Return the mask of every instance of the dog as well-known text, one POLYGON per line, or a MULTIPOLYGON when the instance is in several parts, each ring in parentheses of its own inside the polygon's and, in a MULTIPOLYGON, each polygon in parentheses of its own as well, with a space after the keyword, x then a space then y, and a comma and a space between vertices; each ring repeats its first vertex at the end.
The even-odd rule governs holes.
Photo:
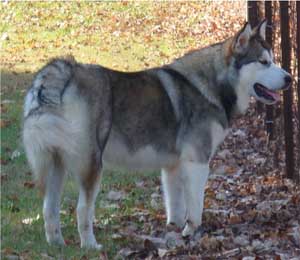
POLYGON ((292 80, 291 75, 275 64, 272 50, 265 40, 266 21, 262 21, 257 27, 253 28, 247 23, 233 37, 208 47, 192 51, 164 66, 136 72, 122 72, 109 69, 98 65, 77 63, 74 58, 56 58, 43 67, 36 75, 25 97, 24 110, 23 139, 25 150, 29 163, 44 194, 43 210, 46 238, 50 244, 64 245, 64 240, 61 232, 59 215, 61 194, 64 176, 68 172, 72 173, 78 181, 80 189, 77 210, 78 229, 82 248, 101 249, 101 245, 97 243, 93 231, 94 206, 100 184, 101 171, 104 165, 122 167, 139 170, 152 169, 161 169, 167 219, 167 225, 180 227, 184 237, 191 236, 200 227, 203 208, 204 192, 209 173, 209 162, 218 146, 224 139, 235 115, 244 113, 248 107, 251 96, 266 104, 273 104, 280 99, 280 91, 288 88, 292 80))

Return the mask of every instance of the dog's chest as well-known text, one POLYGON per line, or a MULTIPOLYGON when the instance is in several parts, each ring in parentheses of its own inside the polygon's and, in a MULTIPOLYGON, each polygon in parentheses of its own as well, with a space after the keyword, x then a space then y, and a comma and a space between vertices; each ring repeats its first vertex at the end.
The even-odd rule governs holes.
POLYGON ((224 129, 220 124, 213 121, 211 125, 211 129, 212 145, 211 157, 214 155, 219 145, 222 144, 229 131, 229 129, 224 129))

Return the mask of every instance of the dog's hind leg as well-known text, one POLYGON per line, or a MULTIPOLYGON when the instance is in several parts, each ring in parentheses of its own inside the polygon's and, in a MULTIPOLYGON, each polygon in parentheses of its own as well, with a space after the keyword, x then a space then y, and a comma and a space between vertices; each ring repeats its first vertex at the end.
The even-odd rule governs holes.
POLYGON ((64 245, 65 243, 61 232, 59 210, 60 212, 60 203, 61 193, 63 185, 63 180, 65 173, 62 163, 61 158, 54 152, 52 160, 54 162, 49 165, 49 170, 45 180, 43 210, 44 221, 46 237, 48 243, 58 245, 64 245))
POLYGON ((163 188, 164 192, 165 204, 167 215, 167 226, 171 226, 175 224, 178 228, 183 228, 185 222, 186 210, 184 198, 183 187, 182 179, 180 175, 181 173, 179 165, 174 166, 176 167, 165 168, 161 170, 163 188))
POLYGON ((77 206, 77 217, 78 231, 80 236, 81 242, 81 248, 101 249, 103 247, 99 244, 98 244, 95 238, 93 230, 93 222, 94 216, 95 202, 100 186, 100 179, 101 175, 100 168, 96 167, 97 163, 93 162, 90 169, 86 172, 82 172, 80 176, 78 176, 79 186, 79 198, 77 206))
POLYGON ((201 163, 193 161, 184 161, 182 164, 183 176, 184 190, 185 200, 187 208, 187 217, 186 224, 182 232, 183 237, 192 236, 199 226, 201 225, 204 199, 205 186, 208 178, 209 170, 209 164, 201 163))

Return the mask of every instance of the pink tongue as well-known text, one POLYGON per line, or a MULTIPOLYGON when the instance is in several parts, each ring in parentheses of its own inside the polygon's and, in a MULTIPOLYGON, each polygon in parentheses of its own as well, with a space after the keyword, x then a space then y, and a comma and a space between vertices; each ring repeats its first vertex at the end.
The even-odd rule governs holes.
POLYGON ((279 101, 280 99, 280 94, 272 91, 268 91, 266 88, 265 90, 268 94, 274 98, 274 100, 279 101))

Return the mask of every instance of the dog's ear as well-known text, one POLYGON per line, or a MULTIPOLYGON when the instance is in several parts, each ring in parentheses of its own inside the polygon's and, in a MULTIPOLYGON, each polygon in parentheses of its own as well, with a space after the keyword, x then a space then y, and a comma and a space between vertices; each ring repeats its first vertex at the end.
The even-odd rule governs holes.
POLYGON ((235 37, 233 47, 233 51, 238 54, 242 54, 245 53, 249 45, 249 40, 252 34, 252 31, 251 26, 247 21, 244 26, 237 34, 235 37))
POLYGON ((257 35, 261 37, 264 41, 266 38, 266 33, 267 19, 263 19, 265 20, 261 21, 259 25, 255 27, 253 31, 253 35, 257 35))

